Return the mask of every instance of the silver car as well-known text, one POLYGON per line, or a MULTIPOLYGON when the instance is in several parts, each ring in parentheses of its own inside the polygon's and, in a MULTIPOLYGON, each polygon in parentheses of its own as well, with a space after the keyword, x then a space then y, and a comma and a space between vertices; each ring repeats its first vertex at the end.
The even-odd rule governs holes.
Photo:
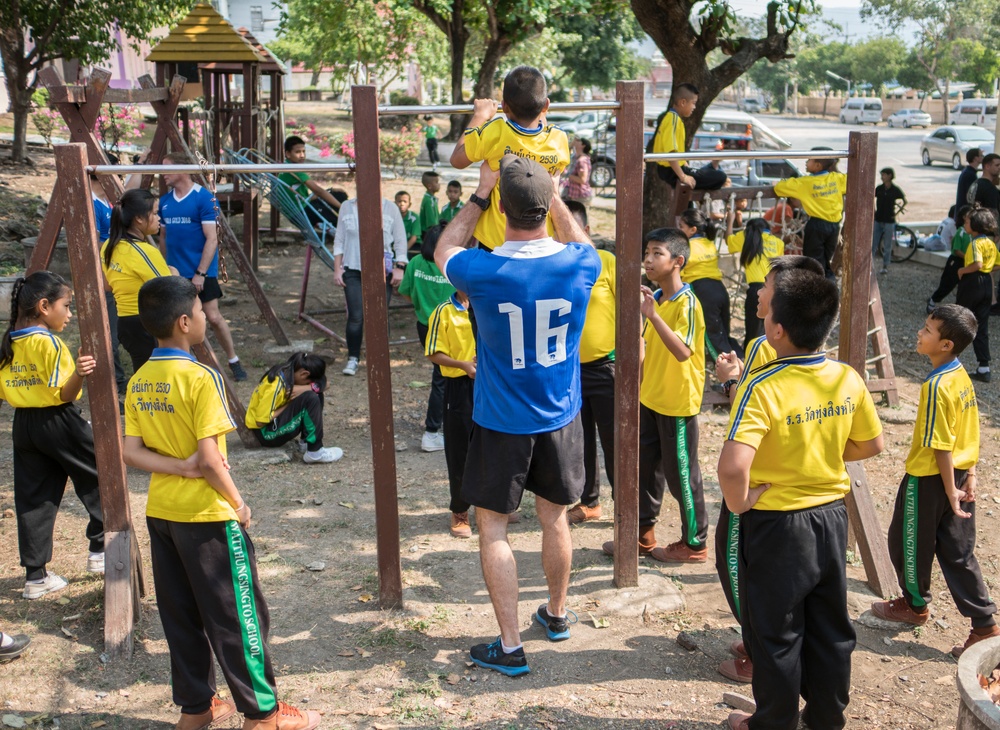
POLYGON ((899 127, 908 128, 916 126, 927 127, 931 126, 932 122, 931 116, 926 112, 919 109, 911 108, 904 108, 896 111, 889 116, 886 121, 889 127, 899 127))
POLYGON ((935 161, 950 162, 953 169, 960 170, 965 164, 965 157, 968 150, 978 147, 986 154, 993 152, 995 140, 993 133, 980 127, 972 126, 953 125, 941 127, 934 132, 923 137, 920 143, 921 162, 927 167, 935 161))

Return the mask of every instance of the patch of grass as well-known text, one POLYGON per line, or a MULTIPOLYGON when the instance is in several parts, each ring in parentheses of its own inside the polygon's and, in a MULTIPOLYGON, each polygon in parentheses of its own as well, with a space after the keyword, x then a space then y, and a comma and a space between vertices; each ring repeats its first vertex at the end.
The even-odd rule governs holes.
POLYGON ((399 646, 403 643, 397 629, 392 627, 384 627, 380 629, 367 632, 359 639, 358 644, 365 648, 381 648, 399 646))

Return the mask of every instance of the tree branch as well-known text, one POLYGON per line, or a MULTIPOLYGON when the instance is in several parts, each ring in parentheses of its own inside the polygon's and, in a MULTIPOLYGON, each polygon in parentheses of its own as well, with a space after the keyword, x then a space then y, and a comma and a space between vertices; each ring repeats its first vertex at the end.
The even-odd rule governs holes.
POLYGON ((26 56, 26 60, 29 64, 29 68, 36 68, 40 67, 44 60, 39 60, 33 64, 32 60, 37 55, 41 55, 60 22, 63 22, 70 7, 72 7, 72 0, 61 0, 59 7, 55 12, 50 23, 40 37, 32 33, 34 46, 31 52, 26 56))

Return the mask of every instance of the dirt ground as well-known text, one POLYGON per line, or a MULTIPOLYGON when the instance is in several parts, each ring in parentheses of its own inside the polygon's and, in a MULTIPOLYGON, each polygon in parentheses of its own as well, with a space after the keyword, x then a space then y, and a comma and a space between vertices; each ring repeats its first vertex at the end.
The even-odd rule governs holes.
MULTIPOLYGON (((574 528, 574 572, 569 605, 580 617, 570 641, 551 645, 529 617, 547 595, 539 563, 540 534, 530 498, 522 505, 524 520, 510 530, 521 573, 520 613, 531 673, 516 681, 466 664, 469 645, 493 639, 497 631, 478 564, 477 541, 449 537, 444 453, 426 454, 419 450, 430 370, 416 344, 395 344, 391 351, 405 609, 391 612, 377 609, 377 581, 366 367, 354 379, 339 376, 346 351, 294 319, 304 252, 298 244, 272 245, 265 239, 258 273, 290 336, 336 350, 326 410, 327 443, 344 448, 345 459, 333 465, 306 465, 294 454, 288 463, 270 463, 285 451, 246 451, 234 435, 228 438, 232 473, 255 513, 252 533, 271 614, 271 645, 280 692, 286 700, 325 713, 324 728, 621 728, 718 728, 728 714, 723 692, 750 694, 750 686, 730 684, 715 671, 737 633, 712 564, 672 567, 642 559, 643 580, 670 584, 684 600, 678 611, 613 612, 595 592, 610 588, 611 562, 599 549, 612 534, 610 490, 605 489, 603 520, 574 528), (322 572, 305 569, 317 560, 326 563, 322 572), (676 639, 682 631, 690 640, 686 649, 676 639), (608 620, 607 628, 596 628, 594 618, 608 620)), ((169 660, 153 593, 145 597, 132 660, 106 663, 103 653, 102 579, 85 573, 84 517, 80 503, 69 493, 58 518, 52 570, 71 580, 67 590, 34 602, 19 598, 24 576, 18 564, 12 488, 11 410, 5 406, 0 415, 0 628, 34 637, 30 651, 18 661, 0 666, 0 722, 9 726, 80 728, 170 728, 177 718, 169 687, 169 660)), ((964 640, 968 629, 935 570, 933 618, 923 629, 890 632, 858 624, 849 727, 953 728, 958 700, 951 646, 964 640)), ((883 529, 887 524, 909 443, 919 384, 929 368, 912 350, 928 294, 936 286, 939 270, 912 263, 894 266, 882 289, 903 407, 885 410, 886 451, 865 465, 883 529)), ((983 422, 978 555, 989 586, 996 592, 998 576, 998 383, 977 386, 983 422)), ((237 388, 245 404, 258 377, 280 357, 263 354, 271 339, 250 297, 234 279, 222 303, 251 379, 237 388)), ((30 195, 48 196, 53 180, 51 157, 38 155, 36 170, 1 168, 0 200, 18 194, 17 209, 34 208, 30 195)), ((714 474, 728 413, 703 413, 700 458, 713 527, 721 497, 714 474)), ((131 506, 148 575, 148 543, 143 519, 148 475, 130 470, 131 506)), ((860 562, 851 556, 849 609, 858 618, 872 601, 860 562)), ((343 303, 328 270, 313 267, 310 307, 343 303)), ((392 340, 415 336, 413 312, 395 308, 390 314, 392 340)), ((661 542, 673 541, 680 530, 677 511, 668 500, 658 532, 661 542)), ((613 238, 612 214, 596 213, 595 233, 613 238)), ((418 182, 387 183, 388 195, 403 186, 418 193, 418 182)), ((328 317, 336 331, 344 330, 343 314, 328 317)), ((72 324, 64 337, 78 339, 72 324)))

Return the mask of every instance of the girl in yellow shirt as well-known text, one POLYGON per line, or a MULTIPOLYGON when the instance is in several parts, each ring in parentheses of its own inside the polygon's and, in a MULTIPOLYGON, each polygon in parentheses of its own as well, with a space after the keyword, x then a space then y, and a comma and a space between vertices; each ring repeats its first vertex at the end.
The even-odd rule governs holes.
POLYGON ((740 265, 744 270, 748 286, 744 308, 745 336, 743 344, 744 352, 748 348, 750 341, 764 334, 763 320, 757 316, 758 294, 770 269, 770 260, 784 254, 784 242, 779 238, 771 234, 767 220, 760 218, 755 218, 748 221, 743 231, 734 233, 733 228, 735 217, 735 211, 730 211, 727 217, 727 230, 726 241, 729 252, 740 254, 740 265))
POLYGON ((80 354, 75 361, 68 347, 55 333, 62 331, 70 319, 71 288, 60 276, 44 270, 16 280, 12 294, 10 324, 0 343, 0 397, 15 408, 12 428, 14 489, 20 563, 27 573, 23 597, 32 600, 66 587, 66 579, 45 571, 52 557, 53 529, 68 478, 72 478, 74 488, 90 517, 85 533, 90 543, 87 572, 104 573, 104 533, 92 427, 73 402, 80 396, 83 379, 97 367, 94 357, 80 354))
POLYGON ((741 359, 744 351, 730 335, 730 301, 728 292, 722 282, 722 275, 718 262, 718 251, 714 242, 715 228, 701 211, 694 209, 687 209, 679 217, 679 229, 689 237, 690 256, 681 272, 681 280, 689 285, 702 306, 705 322, 708 356, 712 364, 721 353, 736 352, 741 359))
POLYGON ((997 221, 992 210, 980 207, 978 203, 965 218, 964 229, 973 239, 966 249, 963 267, 956 272, 959 278, 956 302, 972 311, 977 321, 977 331, 972 345, 978 364, 977 370, 970 373, 970 377, 981 382, 991 382, 990 366, 989 324, 993 291, 991 274, 996 264, 998 253, 993 240, 997 234, 997 221))

